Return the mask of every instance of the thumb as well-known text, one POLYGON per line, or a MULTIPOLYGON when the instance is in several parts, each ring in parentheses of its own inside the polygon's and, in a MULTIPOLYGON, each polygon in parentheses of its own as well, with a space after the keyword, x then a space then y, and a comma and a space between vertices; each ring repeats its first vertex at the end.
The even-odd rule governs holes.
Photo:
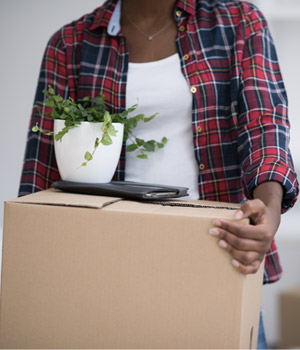
POLYGON ((247 218, 259 216, 260 217, 265 211, 265 207, 262 201, 258 199, 253 199, 255 200, 249 200, 242 204, 240 208, 236 211, 234 213, 233 217, 235 220, 239 220, 247 218))
POLYGON ((240 209, 238 209, 238 210, 234 212, 233 218, 236 220, 240 220, 244 218, 245 213, 240 209))

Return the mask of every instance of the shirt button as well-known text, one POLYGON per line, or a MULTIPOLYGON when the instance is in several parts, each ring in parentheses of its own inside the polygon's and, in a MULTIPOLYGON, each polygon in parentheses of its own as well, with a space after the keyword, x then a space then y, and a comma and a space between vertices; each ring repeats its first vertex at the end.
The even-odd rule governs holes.
POLYGON ((181 16, 182 12, 183 11, 177 10, 176 12, 176 16, 179 17, 181 16))
POLYGON ((187 54, 186 53, 183 57, 183 58, 186 62, 189 58, 189 55, 187 54))
POLYGON ((202 130, 202 127, 200 126, 199 127, 198 125, 197 130, 199 134, 202 130))
POLYGON ((183 25, 179 27, 179 31, 183 32, 185 29, 185 25, 184 27, 183 25))
POLYGON ((199 168, 201 171, 205 169, 205 166, 202 162, 199 166, 199 168))
POLYGON ((193 94, 197 92, 197 88, 194 86, 193 85, 190 89, 190 90, 193 94))

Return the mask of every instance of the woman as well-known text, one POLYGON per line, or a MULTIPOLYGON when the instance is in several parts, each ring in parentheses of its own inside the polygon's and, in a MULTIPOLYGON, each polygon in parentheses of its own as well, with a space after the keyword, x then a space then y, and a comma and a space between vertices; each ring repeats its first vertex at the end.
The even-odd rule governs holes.
MULTIPOLYGON (((219 238, 219 246, 231 253, 233 266, 244 274, 255 273, 266 255, 264 283, 272 283, 281 277, 281 269, 274 241, 274 237, 280 222, 280 214, 293 205, 298 194, 298 185, 288 147, 289 127, 287 116, 287 100, 273 44, 265 21, 260 12, 252 5, 246 2, 207 1, 201 0, 122 0, 109 0, 102 7, 74 22, 65 26, 52 37, 45 52, 38 85, 35 104, 43 105, 43 91, 50 83, 57 93, 65 97, 70 96, 78 101, 87 96, 95 96, 101 91, 108 99, 107 105, 111 112, 118 112, 138 102, 140 111, 149 115, 159 111, 159 116, 149 125, 138 128, 137 133, 143 138, 167 136, 169 141, 165 148, 146 161, 137 160, 133 154, 125 156, 124 149, 116 174, 116 179, 182 185, 190 188, 191 198, 243 203, 240 210, 234 214, 236 218, 249 218, 253 225, 246 226, 223 220, 215 220, 215 226, 209 233, 219 238)), ((42 135, 38 137, 29 133, 20 191, 21 195, 48 188, 59 176, 53 152, 53 144, 42 135)), ((34 108, 30 128, 38 121, 44 129, 52 128, 52 120, 42 119, 34 108)), ((265 339, 262 331, 260 338, 265 339)), ((266 348, 265 344, 257 346, 266 348)))

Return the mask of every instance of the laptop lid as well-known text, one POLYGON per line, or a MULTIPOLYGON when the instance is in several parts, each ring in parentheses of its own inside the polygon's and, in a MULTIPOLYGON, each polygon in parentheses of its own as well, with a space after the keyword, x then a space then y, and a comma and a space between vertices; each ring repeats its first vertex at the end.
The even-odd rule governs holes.
POLYGON ((76 193, 97 195, 119 197, 131 199, 146 200, 160 200, 188 196, 188 188, 184 187, 171 186, 152 184, 124 181, 112 181, 108 183, 85 183, 65 181, 58 181, 53 183, 52 187, 68 192, 76 193))

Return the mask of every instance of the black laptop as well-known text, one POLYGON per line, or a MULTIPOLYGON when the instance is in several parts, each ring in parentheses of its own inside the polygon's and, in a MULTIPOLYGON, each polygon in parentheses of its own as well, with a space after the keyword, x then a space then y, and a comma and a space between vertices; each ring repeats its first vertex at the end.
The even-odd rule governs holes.
POLYGON ((184 187, 171 186, 152 184, 124 181, 112 181, 108 183, 85 183, 65 181, 58 181, 53 183, 52 187, 66 192, 97 195, 118 197, 131 199, 146 200, 158 200, 171 199, 188 196, 188 188, 184 187))

